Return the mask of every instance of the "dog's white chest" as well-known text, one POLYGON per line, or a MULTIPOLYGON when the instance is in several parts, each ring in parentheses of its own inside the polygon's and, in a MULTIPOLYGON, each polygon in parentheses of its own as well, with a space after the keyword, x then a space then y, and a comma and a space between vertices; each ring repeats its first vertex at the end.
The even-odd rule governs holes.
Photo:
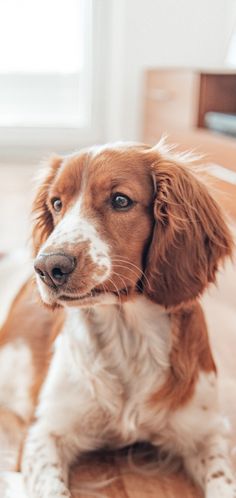
MULTIPOLYGON (((71 427, 75 428, 78 422, 80 426, 86 418, 86 427, 90 426, 93 434, 102 434, 103 444, 111 438, 113 446, 116 439, 118 445, 145 438, 149 422, 148 417, 153 418, 146 408, 144 403, 150 398, 150 393, 156 389, 164 382, 169 365, 170 337, 170 325, 168 316, 163 309, 149 302, 145 298, 141 297, 134 302, 123 306, 123 313, 116 307, 104 307, 96 311, 91 315, 86 315, 77 310, 69 312, 63 333, 58 339, 55 356, 46 382, 42 392, 39 408, 39 414, 44 413, 49 418, 53 415, 53 398, 57 397, 56 404, 58 413, 60 402, 66 413, 66 419, 71 418, 71 427), (88 425, 88 418, 92 420, 88 425)), ((58 430, 63 433, 63 418, 57 418, 58 430)))

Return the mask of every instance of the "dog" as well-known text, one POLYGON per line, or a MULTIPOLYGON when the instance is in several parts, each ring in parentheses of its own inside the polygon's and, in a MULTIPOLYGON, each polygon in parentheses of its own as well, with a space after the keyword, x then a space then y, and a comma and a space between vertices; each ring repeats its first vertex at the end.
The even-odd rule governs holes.
POLYGON ((53 156, 46 167, 33 204, 33 235, 35 282, 29 277, 15 297, 1 331, 0 342, 0 370, 5 368, 6 384, 0 395, 0 404, 9 413, 14 412, 28 427, 21 454, 21 469, 28 498, 71 498, 67 476, 71 465, 82 453, 106 447, 114 449, 144 441, 182 458, 187 472, 202 489, 206 498, 236 498, 236 483, 229 459, 224 420, 218 408, 216 366, 211 352, 206 325, 199 298, 210 283, 214 282, 219 265, 232 254, 233 241, 220 209, 185 156, 178 156, 161 142, 155 148, 140 144, 120 143, 92 147, 65 157, 53 156), (38 301, 38 291, 44 306, 38 301))

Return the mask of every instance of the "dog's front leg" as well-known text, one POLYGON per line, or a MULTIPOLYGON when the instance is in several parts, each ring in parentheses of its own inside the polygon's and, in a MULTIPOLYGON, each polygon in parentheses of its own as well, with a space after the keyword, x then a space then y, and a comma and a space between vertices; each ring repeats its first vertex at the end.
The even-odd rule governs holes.
POLYGON ((185 457, 185 465, 189 473, 193 478, 203 489, 205 498, 236 498, 236 480, 231 467, 230 459, 228 453, 227 441, 224 436, 217 434, 211 436, 204 444, 201 450, 195 453, 185 457))
POLYGON ((69 347, 64 336, 60 336, 57 340, 55 351, 48 374, 41 391, 35 415, 35 422, 29 430, 24 446, 21 466, 29 498, 67 498, 71 496, 68 485, 68 478, 69 468, 72 463, 80 454, 97 448, 101 446, 98 436, 106 423, 104 419, 104 412, 98 404, 96 397, 90 389, 90 384, 81 367, 79 354, 75 348, 69 347))
POLYGON ((59 438, 52 434, 45 432, 42 428, 39 420, 31 428, 25 443, 22 459, 22 471, 29 498, 71 498, 68 486, 68 474, 70 462, 64 451, 59 438))

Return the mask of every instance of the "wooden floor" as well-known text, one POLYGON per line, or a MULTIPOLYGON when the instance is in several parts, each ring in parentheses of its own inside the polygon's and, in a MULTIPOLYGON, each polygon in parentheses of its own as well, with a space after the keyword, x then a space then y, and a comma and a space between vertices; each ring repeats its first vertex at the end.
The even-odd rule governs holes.
MULTIPOLYGON (((113 477, 116 479, 101 493, 110 498, 181 498, 201 498, 201 493, 187 479, 182 470, 176 474, 164 475, 163 472, 157 471, 153 474, 142 473, 142 468, 135 472, 127 462, 127 455, 105 453, 89 457, 88 462, 78 465, 71 473, 71 486, 74 498, 88 497, 87 491, 76 491, 81 487, 83 482, 88 482, 90 486, 113 477)), ((236 467, 236 405, 235 401, 236 385, 236 276, 235 266, 228 263, 224 272, 220 274, 218 288, 212 288, 203 300, 209 326, 210 336, 219 371, 221 404, 223 413, 228 416, 232 424, 232 433, 230 437, 230 444, 233 451, 232 456, 236 467)), ((32 177, 34 173, 32 167, 16 165, 0 165, 0 253, 21 247, 27 242, 29 227, 29 208, 33 194, 32 177)), ((0 443, 0 469, 9 469, 11 466, 7 451, 10 443, 14 449, 15 436, 13 429, 14 424, 9 419, 10 433, 9 439, 5 430, 4 435, 4 445, 0 443)))

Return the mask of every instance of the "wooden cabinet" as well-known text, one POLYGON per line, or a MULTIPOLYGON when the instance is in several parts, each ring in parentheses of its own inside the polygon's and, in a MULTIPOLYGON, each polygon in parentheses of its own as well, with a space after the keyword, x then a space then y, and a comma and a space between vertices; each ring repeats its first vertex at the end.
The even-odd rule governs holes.
POLYGON ((221 74, 219 73, 202 73, 199 75, 200 81, 198 108, 198 118, 197 122, 198 126, 203 127, 205 126, 204 119, 205 114, 210 111, 228 113, 236 114, 236 73, 221 74))
POLYGON ((216 187, 215 194, 224 205, 228 213, 236 219, 236 139, 220 134, 214 133, 206 129, 204 119, 206 112, 210 111, 230 113, 236 113, 236 72, 204 72, 185 69, 155 69, 146 71, 144 85, 143 122, 142 140, 146 143, 152 144, 157 143, 161 136, 167 135, 169 143, 177 144, 179 150, 192 150, 203 155, 202 162, 216 165, 217 169, 210 167, 213 187, 216 187))
POLYGON ((196 125, 196 104, 198 97, 199 77, 191 71, 148 71, 147 75, 145 97, 145 118, 146 131, 155 132, 156 127, 172 128, 177 127, 186 128, 196 125))
POLYGON ((143 136, 145 140, 153 141, 154 137, 161 133, 168 133, 174 130, 190 130, 197 127, 205 127, 204 119, 206 112, 210 111, 230 113, 236 113, 236 72, 218 73, 220 72, 201 72, 184 69, 155 69, 149 70, 145 73, 143 136))
POLYGON ((199 88, 199 76, 191 71, 185 70, 181 71, 175 70, 151 70, 146 72, 144 96, 144 137, 148 137, 152 141, 157 134, 168 132, 173 129, 187 129, 197 125, 197 107, 199 88))

